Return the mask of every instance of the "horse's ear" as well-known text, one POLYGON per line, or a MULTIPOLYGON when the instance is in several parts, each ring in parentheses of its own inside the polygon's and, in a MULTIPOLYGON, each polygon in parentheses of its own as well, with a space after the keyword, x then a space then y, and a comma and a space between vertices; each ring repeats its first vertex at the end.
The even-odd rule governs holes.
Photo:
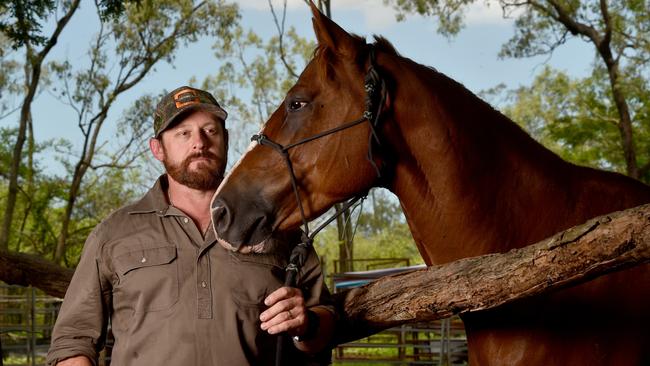
POLYGON ((309 2, 313 16, 312 20, 314 29, 319 45, 327 47, 339 54, 352 57, 357 53, 358 41, 337 24, 320 12, 320 11, 312 1, 309 2))

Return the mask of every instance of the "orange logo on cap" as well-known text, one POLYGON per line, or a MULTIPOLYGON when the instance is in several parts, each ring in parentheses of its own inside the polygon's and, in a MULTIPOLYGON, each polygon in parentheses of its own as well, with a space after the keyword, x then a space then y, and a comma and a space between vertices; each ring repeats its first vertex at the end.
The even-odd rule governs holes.
POLYGON ((173 95, 175 103, 176 108, 179 109, 189 105, 201 103, 199 97, 193 90, 189 89, 184 89, 173 95))

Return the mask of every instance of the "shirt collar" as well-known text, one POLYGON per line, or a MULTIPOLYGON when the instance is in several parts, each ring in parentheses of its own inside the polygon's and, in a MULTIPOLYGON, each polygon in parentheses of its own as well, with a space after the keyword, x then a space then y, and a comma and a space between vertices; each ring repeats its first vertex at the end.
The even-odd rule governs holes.
POLYGON ((154 213, 163 216, 170 214, 180 214, 179 210, 169 204, 166 196, 166 192, 168 188, 168 179, 166 174, 159 177, 153 186, 139 201, 132 205, 130 210, 127 212, 130 214, 141 214, 154 213))

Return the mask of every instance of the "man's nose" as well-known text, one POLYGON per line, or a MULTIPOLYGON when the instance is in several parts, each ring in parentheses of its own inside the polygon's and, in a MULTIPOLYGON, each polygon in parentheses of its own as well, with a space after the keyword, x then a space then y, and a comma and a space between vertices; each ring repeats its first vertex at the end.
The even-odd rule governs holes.
POLYGON ((199 150, 200 150, 206 147, 207 141, 207 137, 203 131, 198 131, 193 137, 193 148, 199 150))

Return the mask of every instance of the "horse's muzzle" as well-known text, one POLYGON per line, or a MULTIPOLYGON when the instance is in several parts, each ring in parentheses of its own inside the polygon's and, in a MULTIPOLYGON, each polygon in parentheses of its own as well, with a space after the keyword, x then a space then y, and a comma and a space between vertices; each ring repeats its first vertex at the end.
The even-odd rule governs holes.
POLYGON ((254 246, 262 243, 271 236, 272 230, 271 226, 273 222, 270 206, 258 197, 254 200, 247 199, 245 194, 235 194, 231 200, 226 192, 221 192, 212 200, 211 210, 212 220, 216 235, 220 240, 225 241, 235 250, 240 251, 243 246, 254 246))

